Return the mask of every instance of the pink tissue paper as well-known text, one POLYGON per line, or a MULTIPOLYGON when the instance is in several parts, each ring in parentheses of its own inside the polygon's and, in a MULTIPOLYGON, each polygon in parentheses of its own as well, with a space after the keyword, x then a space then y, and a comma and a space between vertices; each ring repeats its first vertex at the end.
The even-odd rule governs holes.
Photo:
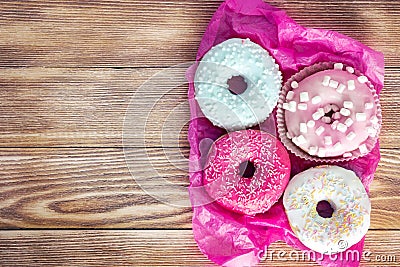
MULTIPOLYGON (((210 48, 230 38, 247 38, 265 48, 276 60, 283 74, 284 82, 303 68, 319 62, 342 62, 357 69, 366 75, 374 85, 378 95, 383 88, 384 70, 384 59, 382 54, 348 37, 333 31, 308 28, 299 25, 284 12, 260 0, 227 0, 221 4, 211 20, 200 44, 196 60, 199 61, 210 48)), ((299 250, 309 250, 296 237, 290 227, 281 199, 266 213, 253 216, 242 215, 226 210, 214 202, 210 202, 206 191, 202 189, 203 173, 201 167, 205 161, 208 150, 213 141, 225 133, 223 129, 214 126, 204 116, 194 98, 194 86, 193 82, 196 66, 192 66, 187 72, 189 87, 188 95, 190 104, 191 120, 188 132, 188 137, 191 148, 190 154, 189 193, 193 209, 193 235, 200 249, 211 261, 224 266, 252 266, 258 263, 271 243, 280 240, 299 250)), ((351 161, 335 164, 351 170, 359 176, 368 192, 380 159, 379 142, 368 155, 351 161)), ((324 266, 359 266, 359 261, 347 256, 342 252, 333 257, 316 253, 316 261, 324 266)), ((306 161, 289 153, 292 167, 291 176, 318 164, 314 162, 306 161)), ((275 111, 267 120, 260 125, 260 129, 276 135, 275 111)), ((361 258, 365 239, 348 249, 358 251, 361 258)))

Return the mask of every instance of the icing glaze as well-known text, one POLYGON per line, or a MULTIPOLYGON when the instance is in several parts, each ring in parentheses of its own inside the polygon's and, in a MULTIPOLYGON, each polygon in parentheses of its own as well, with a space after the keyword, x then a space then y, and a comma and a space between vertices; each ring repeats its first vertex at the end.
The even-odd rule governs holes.
POLYGON ((332 254, 343 251, 355 244, 359 242, 368 230, 370 223, 370 216, 371 206, 370 201, 363 185, 354 172, 337 166, 319 166, 305 171, 294 176, 290 181, 284 193, 283 202, 292 230, 303 244, 309 248, 323 254, 332 254), (320 202, 328 202, 332 209, 330 217, 323 213, 318 212, 317 207, 320 202))
POLYGON ((278 66, 268 52, 260 46, 252 42, 248 39, 233 38, 215 46, 205 54, 198 66, 195 76, 195 97, 204 115, 215 125, 230 130, 235 130, 242 129, 256 125, 265 120, 273 110, 277 103, 282 82, 282 76, 278 66), (233 91, 229 82, 233 78, 241 77, 243 82, 244 90, 237 91, 233 91))
POLYGON ((367 154, 373 147, 368 143, 368 139, 377 138, 380 125, 377 115, 377 101, 366 76, 358 76, 350 71, 340 69, 343 64, 336 63, 332 69, 323 70, 306 77, 298 82, 298 87, 290 91, 291 101, 283 103, 285 122, 287 131, 292 138, 292 142, 310 155, 314 154, 320 157, 336 157, 351 154, 367 154), (312 124, 315 130, 304 132, 303 123, 312 124), (302 107, 298 105, 307 105, 302 107))
POLYGON ((225 208, 239 213, 251 215, 267 211, 281 196, 288 182, 290 175, 290 162, 288 154, 283 145, 272 135, 256 130, 241 130, 243 131, 232 132, 218 139, 213 145, 209 153, 203 182, 209 195, 225 208), (243 175, 240 167, 249 161, 254 167, 254 173, 251 175, 243 175))

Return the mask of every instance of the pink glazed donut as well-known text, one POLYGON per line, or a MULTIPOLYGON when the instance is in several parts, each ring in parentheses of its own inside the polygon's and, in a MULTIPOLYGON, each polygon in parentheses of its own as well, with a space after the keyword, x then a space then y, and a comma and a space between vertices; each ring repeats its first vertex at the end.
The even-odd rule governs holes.
POLYGON ((281 197, 290 177, 290 160, 287 152, 282 143, 273 136, 267 133, 256 130, 243 130, 229 133, 223 136, 215 142, 211 148, 209 153, 203 181, 207 192, 214 200, 222 206, 230 210, 243 214, 252 215, 265 212, 281 197))
POLYGON ((294 76, 288 83, 291 88, 284 97, 285 101, 280 107, 284 112, 284 117, 286 132, 280 131, 280 137, 287 137, 298 147, 310 155, 321 158, 337 157, 342 158, 353 158, 367 154, 375 145, 379 133, 381 122, 381 114, 379 101, 374 89, 367 77, 355 72, 353 68, 347 67, 340 63, 330 65, 326 64, 315 65, 323 67, 329 66, 329 68, 307 75, 307 69, 303 70, 306 74, 294 76))

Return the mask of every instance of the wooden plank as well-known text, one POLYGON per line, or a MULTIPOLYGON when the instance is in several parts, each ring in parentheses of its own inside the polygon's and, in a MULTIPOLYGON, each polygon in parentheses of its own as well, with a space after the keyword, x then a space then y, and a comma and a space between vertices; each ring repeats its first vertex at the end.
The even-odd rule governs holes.
MULTIPOLYGON (((190 117, 187 99, 187 85, 184 78, 185 68, 163 69, 146 68, 117 70, 113 69, 26 68, 2 69, 0 79, 0 147, 67 147, 74 146, 97 147, 114 147, 119 146, 141 147, 145 145, 161 147, 189 146, 186 140, 187 126, 190 117), (132 128, 125 137, 126 142, 122 143, 123 123, 129 107, 127 122, 133 123, 132 128), (129 102, 134 98, 137 104, 129 106, 129 102), (149 78, 158 75, 149 82, 142 86, 149 78)), ((386 81, 381 100, 384 120, 380 144, 385 148, 400 148, 400 141, 398 131, 400 124, 398 117, 400 113, 400 97, 398 93, 399 68, 389 68, 386 72, 386 81)))
MULTIPOLYGON (((171 202, 189 205, 187 191, 188 179, 187 160, 188 150, 150 148, 145 152, 139 149, 127 149, 125 157, 122 149, 112 148, 95 149, 87 148, 64 149, 35 148, 31 149, 0 149, 0 228, 155 228, 191 228, 191 208, 173 206, 161 203, 145 193, 141 188, 152 190, 157 197, 167 193, 171 202), (130 175, 125 159, 134 160, 134 178, 130 175), (137 181, 142 187, 138 187, 137 181)), ((383 149, 381 162, 371 188, 372 212, 371 229, 399 229, 400 221, 400 213, 398 209, 400 190, 398 184, 400 157, 400 150, 383 149)))
MULTIPOLYGON (((216 9, 222 1, 218 0, 208 0, 199 2, 186 0, 162 1, 119 0, 71 1, 8 1, 0 2, 0 66, 94 67, 127 66, 135 67, 150 66, 168 66, 183 62, 194 60, 199 43, 208 23, 216 9)), ((389 66, 400 66, 398 40, 400 5, 398 1, 358 1, 319 0, 311 2, 307 0, 276 0, 268 2, 283 9, 299 23, 305 26, 335 30, 352 37, 384 53, 389 66)))
MULTIPOLYGON (((58 266, 63 265, 76 266, 215 266, 200 251, 193 239, 191 230, 174 231, 170 230, 146 230, 84 231, 69 230, 65 231, 0 231, 0 266, 58 266)), ((375 230, 367 233, 364 250, 366 256, 360 255, 361 261, 361 266, 399 266, 400 258, 400 231, 383 231, 375 230)), ((320 266, 315 263, 307 260, 303 261, 300 254, 296 262, 296 255, 299 251, 292 248, 282 242, 275 242, 268 248, 267 258, 258 266, 320 266), (283 256, 278 258, 278 253, 283 256), (292 258, 288 257, 291 252, 292 258)))

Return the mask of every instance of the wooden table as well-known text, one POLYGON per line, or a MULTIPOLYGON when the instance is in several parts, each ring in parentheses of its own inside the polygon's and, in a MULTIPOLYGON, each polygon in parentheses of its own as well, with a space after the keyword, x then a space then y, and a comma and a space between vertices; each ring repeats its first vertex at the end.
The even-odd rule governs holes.
MULTIPOLYGON (((0 228, 0 266, 100 266, 196 266, 213 265, 199 251, 192 237, 191 226, 191 208, 165 205, 146 195, 134 181, 126 165, 124 151, 141 162, 140 169, 151 168, 139 152, 144 146, 132 136, 129 143, 121 142, 124 117, 134 92, 150 77, 172 65, 193 60, 203 33, 213 13, 221 2, 216 0, 194 1, 83 0, 63 1, 7 1, 0 2, 0 228)), ((384 121, 381 137, 382 157, 371 191, 373 212, 371 226, 366 238, 366 249, 371 252, 370 261, 362 260, 366 266, 394 266, 400 263, 400 215, 399 211, 400 143, 400 78, 400 2, 392 0, 363 1, 307 0, 274 0, 272 4, 283 9, 302 25, 335 30, 348 35, 384 53, 386 60, 386 80, 381 99, 384 121)), ((163 96, 159 103, 158 113, 154 113, 145 145, 151 162, 166 179, 182 186, 188 185, 185 157, 189 150, 186 135, 189 111, 177 112, 171 125, 162 130, 164 115, 186 99, 187 86, 180 86, 163 96), (183 128, 178 137, 160 141, 163 133, 174 130, 183 128), (167 155, 177 155, 179 166, 169 163, 167 155)), ((266 266, 304 266, 312 263, 280 261, 263 261, 266 266)), ((142 96, 142 103, 150 102, 156 91, 142 96)), ((157 187, 157 177, 147 177, 147 172, 143 172, 144 178, 157 187)), ((283 243, 275 243, 273 249, 291 250, 283 243)))

